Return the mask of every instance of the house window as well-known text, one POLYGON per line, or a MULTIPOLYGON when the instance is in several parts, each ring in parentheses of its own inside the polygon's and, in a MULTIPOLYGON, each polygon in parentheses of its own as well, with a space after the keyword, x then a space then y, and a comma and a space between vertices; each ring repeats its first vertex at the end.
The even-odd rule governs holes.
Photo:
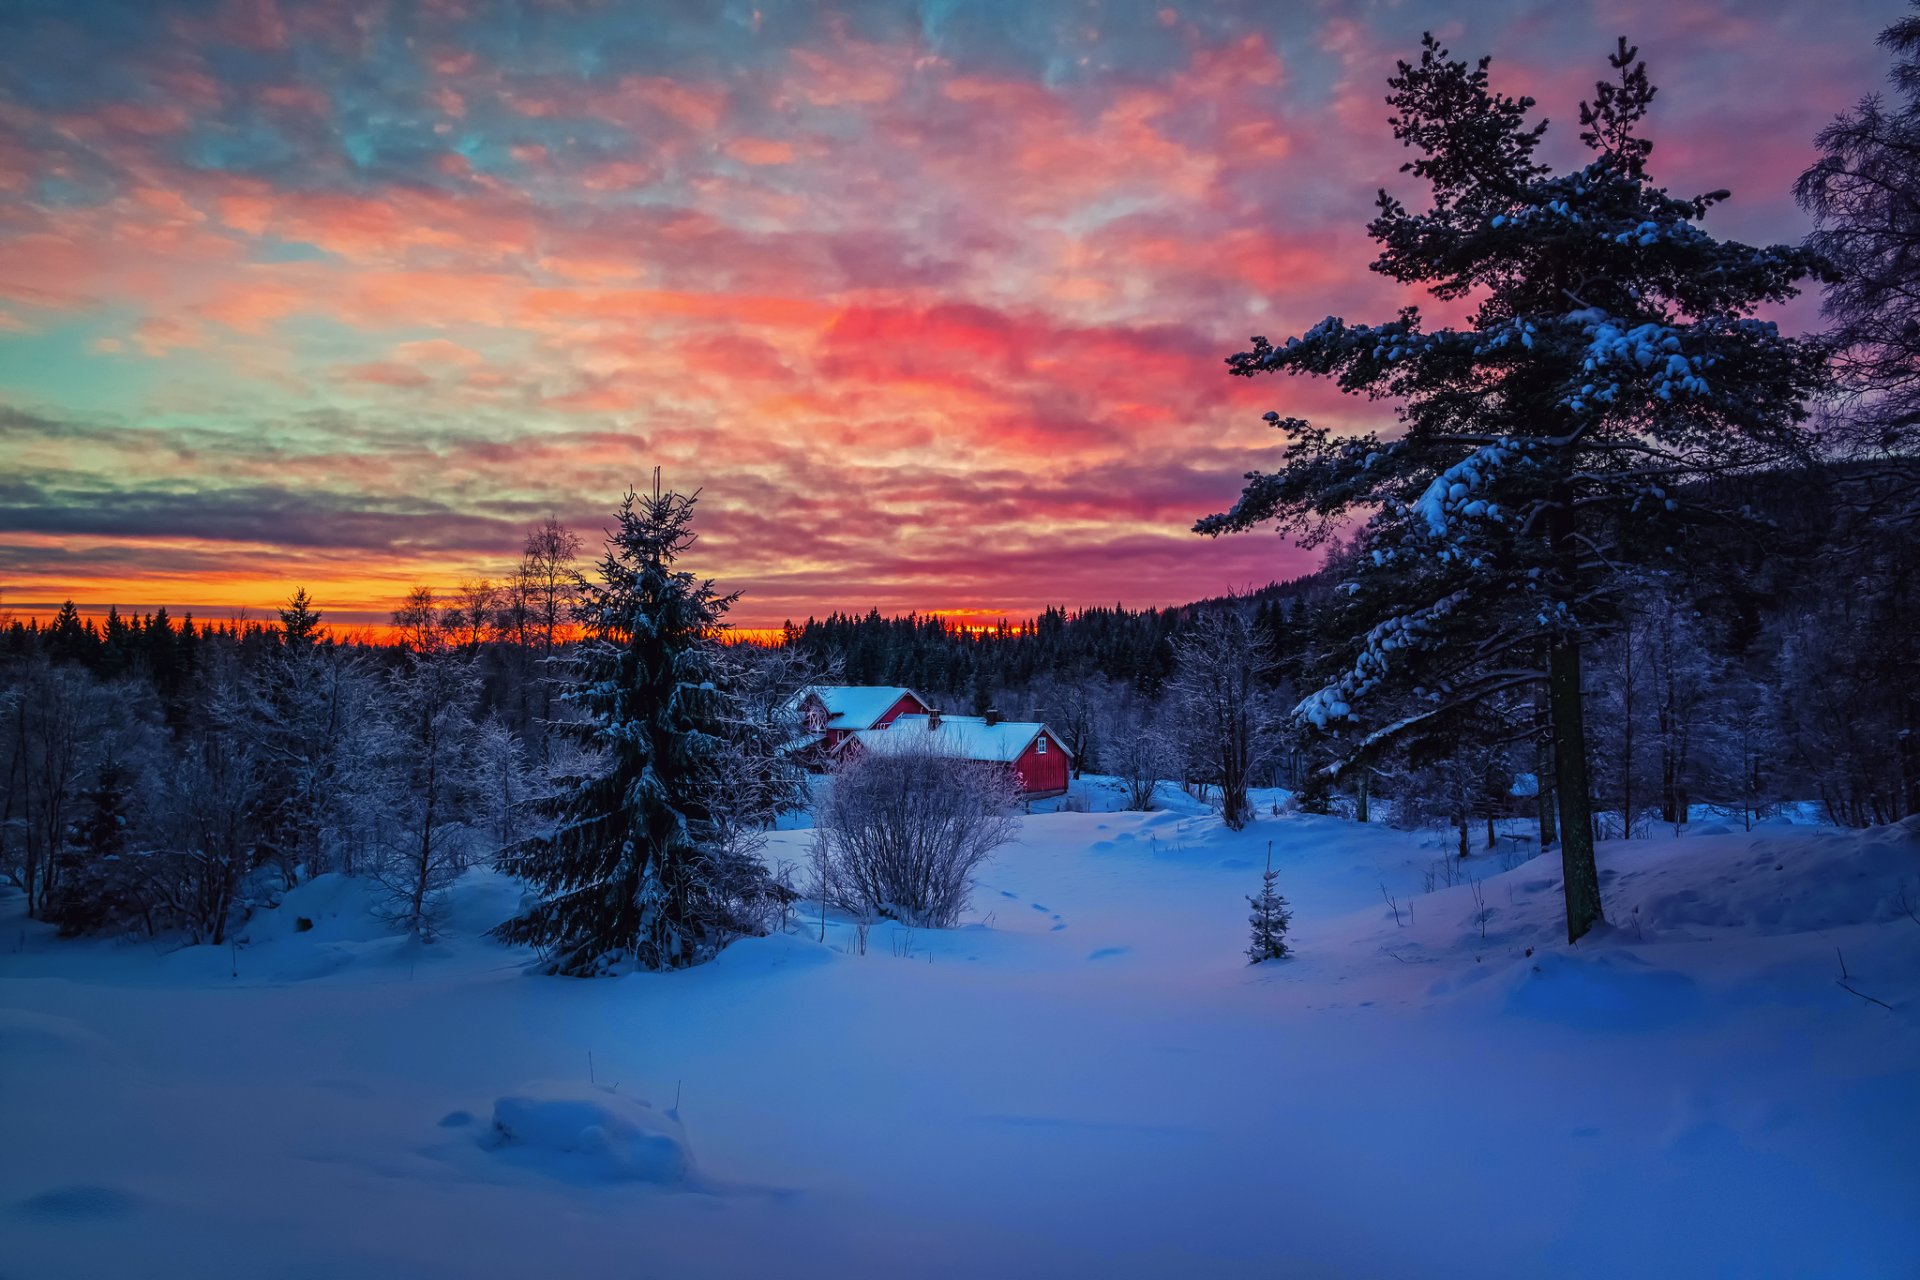
POLYGON ((1045 754, 1047 751, 1047 738, 1043 735, 1037 741, 1037 754, 1045 754))

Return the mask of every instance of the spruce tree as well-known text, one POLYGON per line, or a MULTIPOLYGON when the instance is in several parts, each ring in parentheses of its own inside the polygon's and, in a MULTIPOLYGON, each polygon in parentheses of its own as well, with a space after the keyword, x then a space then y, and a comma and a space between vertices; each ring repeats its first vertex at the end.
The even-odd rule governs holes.
POLYGON ((282 638, 285 645, 296 650, 307 648, 318 639, 321 614, 312 608, 312 600, 305 587, 299 587, 279 611, 282 627, 282 638))
POLYGON ((1322 687, 1298 704, 1298 720, 1344 734, 1335 771, 1404 737, 1458 734, 1468 713, 1502 701, 1524 716, 1523 692, 1546 687, 1570 940, 1603 919, 1593 847, 1581 681, 1581 648, 1609 630, 1636 576, 1679 567, 1689 525, 1739 519, 1716 503, 1714 480, 1802 463, 1812 452, 1803 403, 1822 375, 1818 354, 1752 312, 1790 297, 1815 260, 1797 247, 1758 248, 1717 239, 1698 225, 1727 192, 1680 199, 1650 182, 1640 123, 1656 92, 1624 39, 1609 61, 1614 74, 1581 109, 1582 139, 1596 158, 1559 176, 1533 158, 1547 125, 1527 120, 1534 102, 1494 92, 1484 57, 1472 68, 1426 36, 1418 66, 1403 62, 1390 80, 1393 134, 1420 155, 1403 168, 1431 186, 1431 208, 1416 214, 1382 190, 1370 234, 1381 248, 1373 270, 1472 309, 1459 327, 1428 328, 1416 306, 1377 326, 1330 318, 1277 347, 1261 337, 1227 363, 1237 376, 1276 372, 1335 378, 1346 393, 1398 401, 1401 433, 1342 436, 1272 412, 1265 418, 1289 437, 1279 472, 1251 475, 1236 507, 1195 526, 1212 535, 1273 522, 1311 546, 1359 521, 1355 554, 1322 687))
POLYGON ((650 497, 627 492, 594 582, 581 582, 574 616, 583 634, 572 655, 563 699, 581 718, 554 725, 591 748, 592 771, 571 780, 551 807, 556 829, 519 845, 501 860, 503 869, 527 879, 544 895, 537 905, 495 930, 506 941, 533 944, 546 954, 550 973, 582 976, 613 972, 624 964, 656 971, 689 966, 712 956, 739 926, 734 907, 758 865, 740 866, 703 842, 720 754, 728 749, 725 696, 718 684, 717 644, 734 596, 717 594, 713 584, 675 566, 696 539, 690 524, 697 496, 658 490, 650 497))
POLYGON ((1248 896, 1247 901, 1253 909, 1249 917, 1251 938, 1247 953, 1250 963, 1257 964, 1267 960, 1283 958, 1291 952, 1284 938, 1292 918, 1287 903, 1277 890, 1278 872, 1272 867, 1270 842, 1261 893, 1248 896))
POLYGON ((118 758, 110 754, 101 764, 94 785, 81 797, 87 809, 74 825, 71 842, 59 856, 64 865, 43 912, 43 918, 58 925, 62 936, 77 936, 123 924, 143 914, 137 871, 130 863, 129 841, 134 775, 118 758))

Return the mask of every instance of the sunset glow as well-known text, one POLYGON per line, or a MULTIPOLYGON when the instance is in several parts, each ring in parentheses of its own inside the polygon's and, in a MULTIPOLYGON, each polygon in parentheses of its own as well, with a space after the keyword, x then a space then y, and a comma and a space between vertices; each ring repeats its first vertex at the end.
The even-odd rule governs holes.
POLYGON ((0 25, 0 602, 30 615, 60 603, 261 615, 303 584, 337 624, 380 622, 411 584, 507 572, 530 524, 553 512, 593 542, 620 493, 662 466, 669 484, 704 491, 696 569, 745 594, 735 616, 749 628, 836 610, 929 611, 983 626, 1061 606, 1171 604, 1299 573, 1316 557, 1268 538, 1204 542, 1188 525, 1233 501, 1243 472, 1272 461, 1267 408, 1355 425, 1389 417, 1326 386, 1231 381, 1220 362, 1255 332, 1281 338, 1332 314, 1381 315, 1403 299, 1364 267, 1375 188, 1401 182, 1382 102, 1384 73, 1431 25, 1461 52, 1494 52, 1496 78, 1542 99, 1556 157, 1572 153, 1575 108, 1619 32, 1638 40, 1658 79, 1655 173, 1735 192, 1713 227, 1750 240, 1797 239, 1806 230, 1788 192, 1820 126, 1878 76, 1871 39, 1895 5, 1622 0, 1594 5, 1094 5, 737 7, 569 3, 107 4, 8 4, 0 25))

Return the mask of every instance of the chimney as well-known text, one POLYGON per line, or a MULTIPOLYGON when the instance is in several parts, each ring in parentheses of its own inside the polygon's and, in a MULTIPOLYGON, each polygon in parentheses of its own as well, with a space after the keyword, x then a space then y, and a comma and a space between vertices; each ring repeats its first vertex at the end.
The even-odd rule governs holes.
POLYGON ((935 708, 930 708, 928 712, 927 721, 927 727, 930 732, 939 729, 941 722, 941 712, 935 708))
POLYGON ((984 721, 987 726, 994 726, 1000 723, 1002 719, 1002 714, 997 708, 989 707, 984 711, 984 721))

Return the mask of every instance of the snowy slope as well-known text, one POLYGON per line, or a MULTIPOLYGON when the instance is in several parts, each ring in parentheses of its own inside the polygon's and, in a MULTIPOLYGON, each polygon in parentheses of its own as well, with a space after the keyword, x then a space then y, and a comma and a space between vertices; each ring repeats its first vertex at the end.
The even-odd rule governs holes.
MULTIPOLYGON (((1325 817, 1268 817, 1234 834, 1196 812, 1037 814, 983 876, 968 926, 939 934, 876 927, 860 956, 852 924, 801 913, 789 935, 738 944, 710 967, 590 982, 527 976, 520 955, 479 938, 514 906, 516 887, 488 874, 463 882, 446 942, 422 949, 386 935, 353 882, 322 879, 248 924, 243 947, 159 952, 147 944, 61 943, 21 920, 16 897, 0 922, 0 1273, 11 1277, 188 1276, 866 1275, 1910 1275, 1920 1235, 1920 926, 1901 906, 1920 902, 1920 831, 1779 828, 1602 846, 1610 928, 1572 948, 1564 943, 1551 858, 1513 868, 1468 860, 1479 883, 1420 894, 1435 841, 1325 817), (1269 843, 1295 914, 1296 960, 1248 969, 1244 915, 1269 843)), ((809 832, 777 832, 775 854, 800 860, 809 832)))

